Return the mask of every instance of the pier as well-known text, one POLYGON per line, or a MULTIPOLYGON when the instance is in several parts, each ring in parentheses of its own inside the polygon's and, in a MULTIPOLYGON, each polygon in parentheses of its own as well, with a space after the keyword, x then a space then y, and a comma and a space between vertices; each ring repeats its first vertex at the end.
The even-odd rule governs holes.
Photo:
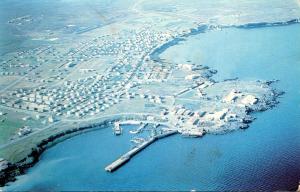
POLYGON ((143 128, 144 129, 148 124, 149 123, 144 123, 146 124, 142 124, 137 130, 134 130, 128 131, 132 134, 137 134, 141 132, 143 128))
POLYGON ((135 147, 129 151, 113 162, 107 166, 105 168, 106 171, 111 172, 115 171, 117 169, 126 163, 134 156, 144 149, 148 146, 155 142, 155 141, 172 135, 177 133, 177 130, 172 130, 174 131, 169 131, 165 133, 152 137, 150 139, 135 147))

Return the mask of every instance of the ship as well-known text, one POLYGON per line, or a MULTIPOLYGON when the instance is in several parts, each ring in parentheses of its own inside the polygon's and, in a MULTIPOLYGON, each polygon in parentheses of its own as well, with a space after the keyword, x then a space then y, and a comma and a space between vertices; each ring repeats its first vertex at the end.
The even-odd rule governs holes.
POLYGON ((115 122, 114 125, 114 126, 113 130, 115 135, 121 135, 122 133, 122 128, 120 127, 120 123, 119 122, 115 122))

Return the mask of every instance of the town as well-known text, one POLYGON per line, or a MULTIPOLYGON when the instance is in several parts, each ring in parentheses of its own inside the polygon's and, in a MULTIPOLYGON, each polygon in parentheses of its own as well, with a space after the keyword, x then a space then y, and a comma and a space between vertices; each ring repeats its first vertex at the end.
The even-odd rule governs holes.
MULTIPOLYGON (((188 28, 185 23, 168 24, 168 20, 156 23, 153 19, 142 23, 137 19, 136 24, 133 28, 123 24, 116 24, 100 28, 96 27, 90 30, 82 31, 75 42, 54 37, 47 40, 53 43, 29 49, 20 50, 6 54, 1 58, 0 73, 0 125, 5 131, 0 142, 0 156, 5 167, 9 164, 20 163, 26 167, 30 154, 47 141, 56 138, 83 132, 87 129, 103 127, 114 127, 113 131, 115 135, 122 136, 123 131, 129 132, 133 135, 132 141, 136 147, 104 169, 108 171, 113 171, 155 141, 175 134, 179 134, 185 137, 201 137, 207 134, 220 134, 239 129, 246 129, 254 119, 251 115, 251 111, 259 111, 266 110, 274 106, 277 102, 276 98, 280 93, 271 86, 272 82, 252 81, 242 81, 238 79, 230 79, 222 81, 213 80, 217 70, 209 68, 205 63, 198 63, 187 61, 181 63, 161 58, 160 54, 170 46, 180 43, 186 37, 195 33, 210 30, 216 30, 214 25, 210 26, 204 23, 191 22, 188 28), (142 126, 136 130, 126 130, 122 128, 123 121, 130 121, 142 126), (139 134, 144 134, 144 129, 148 129, 147 136, 140 137, 139 134), (118 29, 111 32, 111 27, 118 29), (13 155, 10 151, 17 151, 13 155)), ((10 21, 9 24, 35 22, 28 15, 10 21)))

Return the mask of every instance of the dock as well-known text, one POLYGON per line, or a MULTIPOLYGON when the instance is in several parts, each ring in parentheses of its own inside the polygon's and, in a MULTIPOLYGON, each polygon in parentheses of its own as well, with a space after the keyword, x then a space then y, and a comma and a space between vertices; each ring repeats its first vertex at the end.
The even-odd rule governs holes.
POLYGON ((141 121, 129 120, 125 120, 127 121, 122 121, 121 120, 120 125, 140 125, 141 123, 141 121))
POLYGON ((113 162, 107 166, 105 167, 105 171, 110 172, 112 172, 116 170, 126 163, 134 156, 144 149, 148 146, 155 142, 155 141, 172 135, 177 133, 177 130, 172 130, 174 131, 169 131, 165 133, 152 137, 148 140, 135 147, 129 151, 113 162))
POLYGON ((149 123, 147 123, 140 125, 140 127, 138 129, 129 131, 131 134, 137 134, 141 132, 143 128, 144 129, 148 124, 149 123))

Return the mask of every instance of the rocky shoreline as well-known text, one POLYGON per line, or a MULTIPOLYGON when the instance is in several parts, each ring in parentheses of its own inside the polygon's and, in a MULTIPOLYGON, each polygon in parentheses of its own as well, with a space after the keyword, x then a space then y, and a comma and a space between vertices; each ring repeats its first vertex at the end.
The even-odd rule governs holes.
POLYGON ((116 121, 121 120, 125 120, 138 119, 142 121, 146 120, 146 117, 142 115, 139 116, 133 115, 129 117, 118 117, 120 116, 108 118, 104 120, 99 121, 99 123, 94 123, 89 125, 73 128, 68 129, 57 133, 46 138, 37 143, 35 147, 31 148, 31 152, 22 159, 14 163, 8 161, 4 159, 2 160, 6 162, 7 167, 2 168, 0 163, 0 187, 4 187, 7 183, 15 181, 17 176, 23 175, 27 169, 34 166, 38 162, 40 157, 44 151, 57 144, 67 139, 87 132, 92 131, 110 126, 116 121))
POLYGON ((24 174, 26 170, 34 165, 38 162, 41 155, 45 150, 55 145, 60 142, 77 135, 90 131, 101 128, 103 128, 109 125, 110 121, 105 121, 105 122, 98 124, 90 126, 86 126, 77 128, 70 129, 56 134, 48 137, 47 139, 43 139, 41 142, 36 145, 36 147, 31 149, 31 153, 28 155, 23 159, 22 160, 15 163, 11 163, 5 160, 3 160, 7 162, 7 166, 5 168, 1 169, 0 170, 0 187, 4 186, 9 182, 15 181, 17 176, 24 174))
MULTIPOLYGON (((94 124, 88 126, 84 126, 76 128, 68 129, 50 136, 47 138, 40 141, 36 146, 36 147, 31 149, 31 153, 21 160, 15 163, 12 163, 5 160, 7 166, 3 168, 0 167, 0 187, 4 187, 7 183, 15 181, 17 176, 24 174, 27 169, 33 166, 38 162, 41 155, 45 150, 67 139, 80 134, 109 126, 113 122, 118 119, 108 119, 100 123, 94 124)), ((268 102, 261 102, 266 105, 261 105, 256 108, 248 108, 247 113, 248 114, 255 112, 264 111, 268 109, 272 108, 278 103, 277 98, 285 92, 278 92, 273 89, 273 99, 268 102)), ((241 127, 241 129, 247 128, 253 119, 244 122, 247 127, 241 127)), ((276 81, 271 81, 265 83, 269 85, 276 81)))

